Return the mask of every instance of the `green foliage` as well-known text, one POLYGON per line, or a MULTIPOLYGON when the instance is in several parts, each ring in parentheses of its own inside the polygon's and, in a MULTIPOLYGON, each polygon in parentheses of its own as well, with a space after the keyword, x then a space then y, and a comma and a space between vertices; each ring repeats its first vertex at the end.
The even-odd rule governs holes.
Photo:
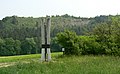
POLYGON ((88 36, 79 36, 79 48, 82 50, 82 54, 86 55, 87 54, 91 54, 96 55, 101 54, 102 50, 100 47, 102 46, 97 42, 96 43, 96 39, 95 38, 91 36, 92 37, 88 36))
POLYGON ((14 49, 16 50, 16 55, 20 55, 21 53, 21 42, 19 40, 15 40, 15 41, 14 47, 15 45, 14 49))
POLYGON ((14 47, 15 43, 15 41, 11 38, 6 38, 5 41, 5 47, 7 50, 6 55, 15 55, 16 53, 15 48, 14 50, 15 45, 14 47))
POLYGON ((36 44, 33 38, 27 38, 22 42, 21 49, 22 49, 21 53, 24 54, 32 54, 37 52, 36 49, 36 45, 35 47, 36 44))
POLYGON ((61 45, 61 46, 65 48, 65 54, 68 55, 79 55, 83 54, 84 55, 93 54, 94 55, 105 54, 105 53, 104 49, 100 48, 103 46, 98 42, 96 41, 96 37, 92 36, 77 36, 75 32, 73 32, 66 30, 68 31, 62 32, 57 34, 56 38, 56 42, 61 45))
POLYGON ((5 44, 5 40, 4 40, 0 38, 0 55, 7 55, 6 52, 7 51, 5 47, 4 48, 5 44))
POLYGON ((96 41, 101 44, 101 49, 103 49, 104 54, 113 55, 115 55, 120 56, 120 46, 119 41, 120 35, 119 30, 120 32, 120 24, 119 19, 120 21, 119 17, 120 18, 119 16, 115 16, 117 17, 111 17, 111 21, 107 23, 103 23, 98 25, 99 26, 96 26, 93 32, 94 36, 96 37, 96 41))
POLYGON ((62 32, 57 34, 56 39, 57 43, 61 45, 61 46, 65 48, 65 54, 68 55, 79 55, 81 54, 86 55, 90 54, 97 55, 113 55, 120 56, 120 46, 118 38, 119 39, 118 35, 119 37, 119 33, 117 33, 120 30, 117 31, 115 26, 114 25, 116 24, 111 23, 113 24, 103 23, 103 24, 96 26, 96 28, 94 30, 93 35, 89 36, 77 36, 75 32, 68 31, 62 32), (117 34, 116 36, 116 32, 117 34))
POLYGON ((21 42, 19 40, 15 40, 11 38, 8 38, 4 39, 0 39, 0 55, 15 55, 20 54, 21 49, 20 45, 21 47, 21 42))
POLYGON ((65 32, 58 33, 56 39, 57 43, 59 43, 64 49, 65 47, 65 54, 68 55, 74 55, 72 54, 77 55, 78 55, 80 51, 79 50, 79 46, 78 41, 79 43, 78 38, 75 32, 70 31, 66 30, 65 32))
POLYGON ((6 56, 10 55, 8 56, 13 55, 27 54, 33 54, 37 53, 36 43, 33 38, 25 38, 27 39, 23 41, 17 40, 12 39, 14 38, 9 38, 1 39, 0 37, 0 55, 2 56, 6 56))
POLYGON ((55 38, 52 38, 51 41, 51 46, 50 47, 52 52, 57 52, 61 51, 61 46, 57 43, 55 38))

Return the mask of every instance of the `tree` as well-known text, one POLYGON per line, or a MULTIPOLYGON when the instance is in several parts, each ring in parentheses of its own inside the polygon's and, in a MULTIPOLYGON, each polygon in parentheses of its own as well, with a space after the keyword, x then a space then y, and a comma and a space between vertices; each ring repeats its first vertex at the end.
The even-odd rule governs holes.
POLYGON ((119 55, 120 53, 120 46, 119 48, 120 44, 119 46, 120 42, 119 43, 120 36, 119 38, 120 34, 120 26, 119 22, 120 24, 119 19, 120 17, 114 17, 116 18, 111 17, 111 21, 107 23, 102 23, 95 27, 94 31, 93 32, 94 36, 96 36, 96 41, 100 43, 101 45, 101 49, 103 49, 104 54, 117 55, 119 55))
POLYGON ((15 43, 15 40, 12 38, 6 38, 5 41, 6 55, 16 55, 16 51, 14 47, 15 43))
POLYGON ((85 55, 94 54, 92 55, 97 55, 102 53, 102 51, 100 47, 100 45, 97 41, 96 43, 96 38, 93 36, 79 36, 79 47, 82 51, 81 54, 85 55))
POLYGON ((33 53, 31 54, 36 53, 37 49, 36 51, 36 45, 35 47, 36 44, 33 38, 27 38, 22 42, 21 46, 22 52, 20 53, 25 54, 30 54, 33 53))
POLYGON ((66 30, 65 32, 58 33, 56 37, 56 42, 61 45, 61 46, 65 48, 65 54, 68 55, 79 55, 80 50, 79 52, 79 46, 78 41, 79 43, 78 37, 75 32, 70 31, 66 30))
POLYGON ((6 48, 4 47, 5 45, 5 41, 4 40, 0 38, 0 55, 2 56, 6 54, 6 48))
POLYGON ((14 48, 15 48, 17 56, 18 55, 22 54, 20 53, 21 51, 21 42, 19 40, 15 40, 14 48))

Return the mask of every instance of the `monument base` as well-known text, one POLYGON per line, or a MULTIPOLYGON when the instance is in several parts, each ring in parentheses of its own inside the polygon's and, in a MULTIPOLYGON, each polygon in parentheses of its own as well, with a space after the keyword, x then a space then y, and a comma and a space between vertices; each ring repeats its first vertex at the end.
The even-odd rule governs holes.
POLYGON ((42 48, 41 53, 41 61, 45 61, 45 48, 42 48))
POLYGON ((41 53, 41 61, 51 61, 51 53, 50 48, 47 48, 47 52, 46 57, 45 59, 45 48, 42 48, 41 53))
POLYGON ((50 48, 47 48, 47 56, 48 54, 47 58, 48 56, 48 61, 52 60, 51 59, 51 55, 50 48))

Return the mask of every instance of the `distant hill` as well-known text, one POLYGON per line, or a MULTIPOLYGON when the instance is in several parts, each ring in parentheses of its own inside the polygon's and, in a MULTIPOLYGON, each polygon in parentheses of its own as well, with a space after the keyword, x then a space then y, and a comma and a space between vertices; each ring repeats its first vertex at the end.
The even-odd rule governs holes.
MULTIPOLYGON (((3 38, 7 38, 11 37, 15 39, 20 39, 20 40, 25 38, 28 37, 35 37, 40 36, 40 25, 43 25, 40 22, 41 18, 44 18, 42 17, 37 18, 29 17, 22 17, 13 16, 9 17, 6 17, 1 20, 0 21, 0 37, 3 38)), ((59 32, 64 31, 66 29, 72 30, 76 32, 79 35, 83 35, 87 32, 91 31, 93 27, 94 27, 99 23, 110 21, 109 17, 112 15, 108 16, 104 16, 104 15, 93 17, 95 18, 87 18, 77 17, 71 16, 67 14, 60 16, 59 15, 53 16, 51 18, 51 25, 52 23, 51 30, 51 37, 55 37, 55 35, 59 32)))

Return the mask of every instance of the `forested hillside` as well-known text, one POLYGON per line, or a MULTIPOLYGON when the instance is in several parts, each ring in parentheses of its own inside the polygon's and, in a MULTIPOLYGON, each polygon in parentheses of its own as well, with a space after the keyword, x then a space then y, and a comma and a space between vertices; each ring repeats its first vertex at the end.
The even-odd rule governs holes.
MULTIPOLYGON (((27 37, 37 37, 38 33, 39 34, 38 32, 40 31, 41 19, 41 18, 45 18, 43 17, 36 18, 30 17, 22 17, 12 16, 10 17, 6 17, 1 20, 0 21, 0 37, 2 38, 6 38, 11 37, 15 39, 23 39, 27 37)), ((110 20, 109 17, 111 16, 98 16, 94 18, 85 18, 70 16, 68 14, 64 14, 66 15, 58 16, 59 15, 53 16, 51 18, 52 25, 51 28, 51 35, 53 38, 56 34, 56 33, 66 30, 64 29, 74 30, 78 35, 82 35, 86 33, 84 32, 91 30, 91 28, 92 28, 97 24, 103 22, 109 21, 110 20)))
MULTIPOLYGON (((21 17, 13 16, 11 17, 7 17, 3 18, 0 22, 0 34, 1 32, 0 37, 2 38, 6 38, 11 37, 15 39, 23 39, 27 37, 37 37, 38 33, 39 34, 38 32, 40 31, 41 19, 41 18, 45 18, 43 17, 38 18, 28 17, 21 17)), ((83 26, 87 25, 90 21, 88 18, 76 18, 68 15, 64 15, 62 16, 52 16, 51 19, 52 24, 51 29, 51 36, 54 37, 58 31, 59 32, 64 31, 64 29, 74 30, 78 33, 76 34, 83 34, 82 30, 83 32, 83 29, 84 31, 83 26)))
MULTIPOLYGON (((32 18, 34 17, 22 17, 13 16, 9 17, 6 17, 1 20, 0 21, 0 55, 13 55, 22 54, 39 53, 40 51, 41 44, 40 35, 41 31, 40 26, 42 25, 41 23, 41 19, 46 17, 32 18), (6 52, 7 50, 8 52, 8 53, 6 52), (9 47, 9 52, 8 50, 9 47), (15 45, 16 43, 17 45, 15 45), (15 47, 17 46, 17 48, 15 47), (12 49, 12 53, 11 51, 12 49)), ((114 16, 108 15, 110 16, 97 16, 93 18, 87 18, 77 17, 71 16, 67 14, 63 15, 60 16, 58 15, 54 16, 51 16, 51 43, 52 51, 60 51, 60 47, 57 46, 53 39, 56 35, 58 33, 63 31, 67 29, 70 30, 74 31, 78 34, 76 35, 86 35, 90 34, 90 33, 96 25, 101 24, 99 23, 107 22, 111 21, 110 17, 120 17, 119 15, 114 16)))

